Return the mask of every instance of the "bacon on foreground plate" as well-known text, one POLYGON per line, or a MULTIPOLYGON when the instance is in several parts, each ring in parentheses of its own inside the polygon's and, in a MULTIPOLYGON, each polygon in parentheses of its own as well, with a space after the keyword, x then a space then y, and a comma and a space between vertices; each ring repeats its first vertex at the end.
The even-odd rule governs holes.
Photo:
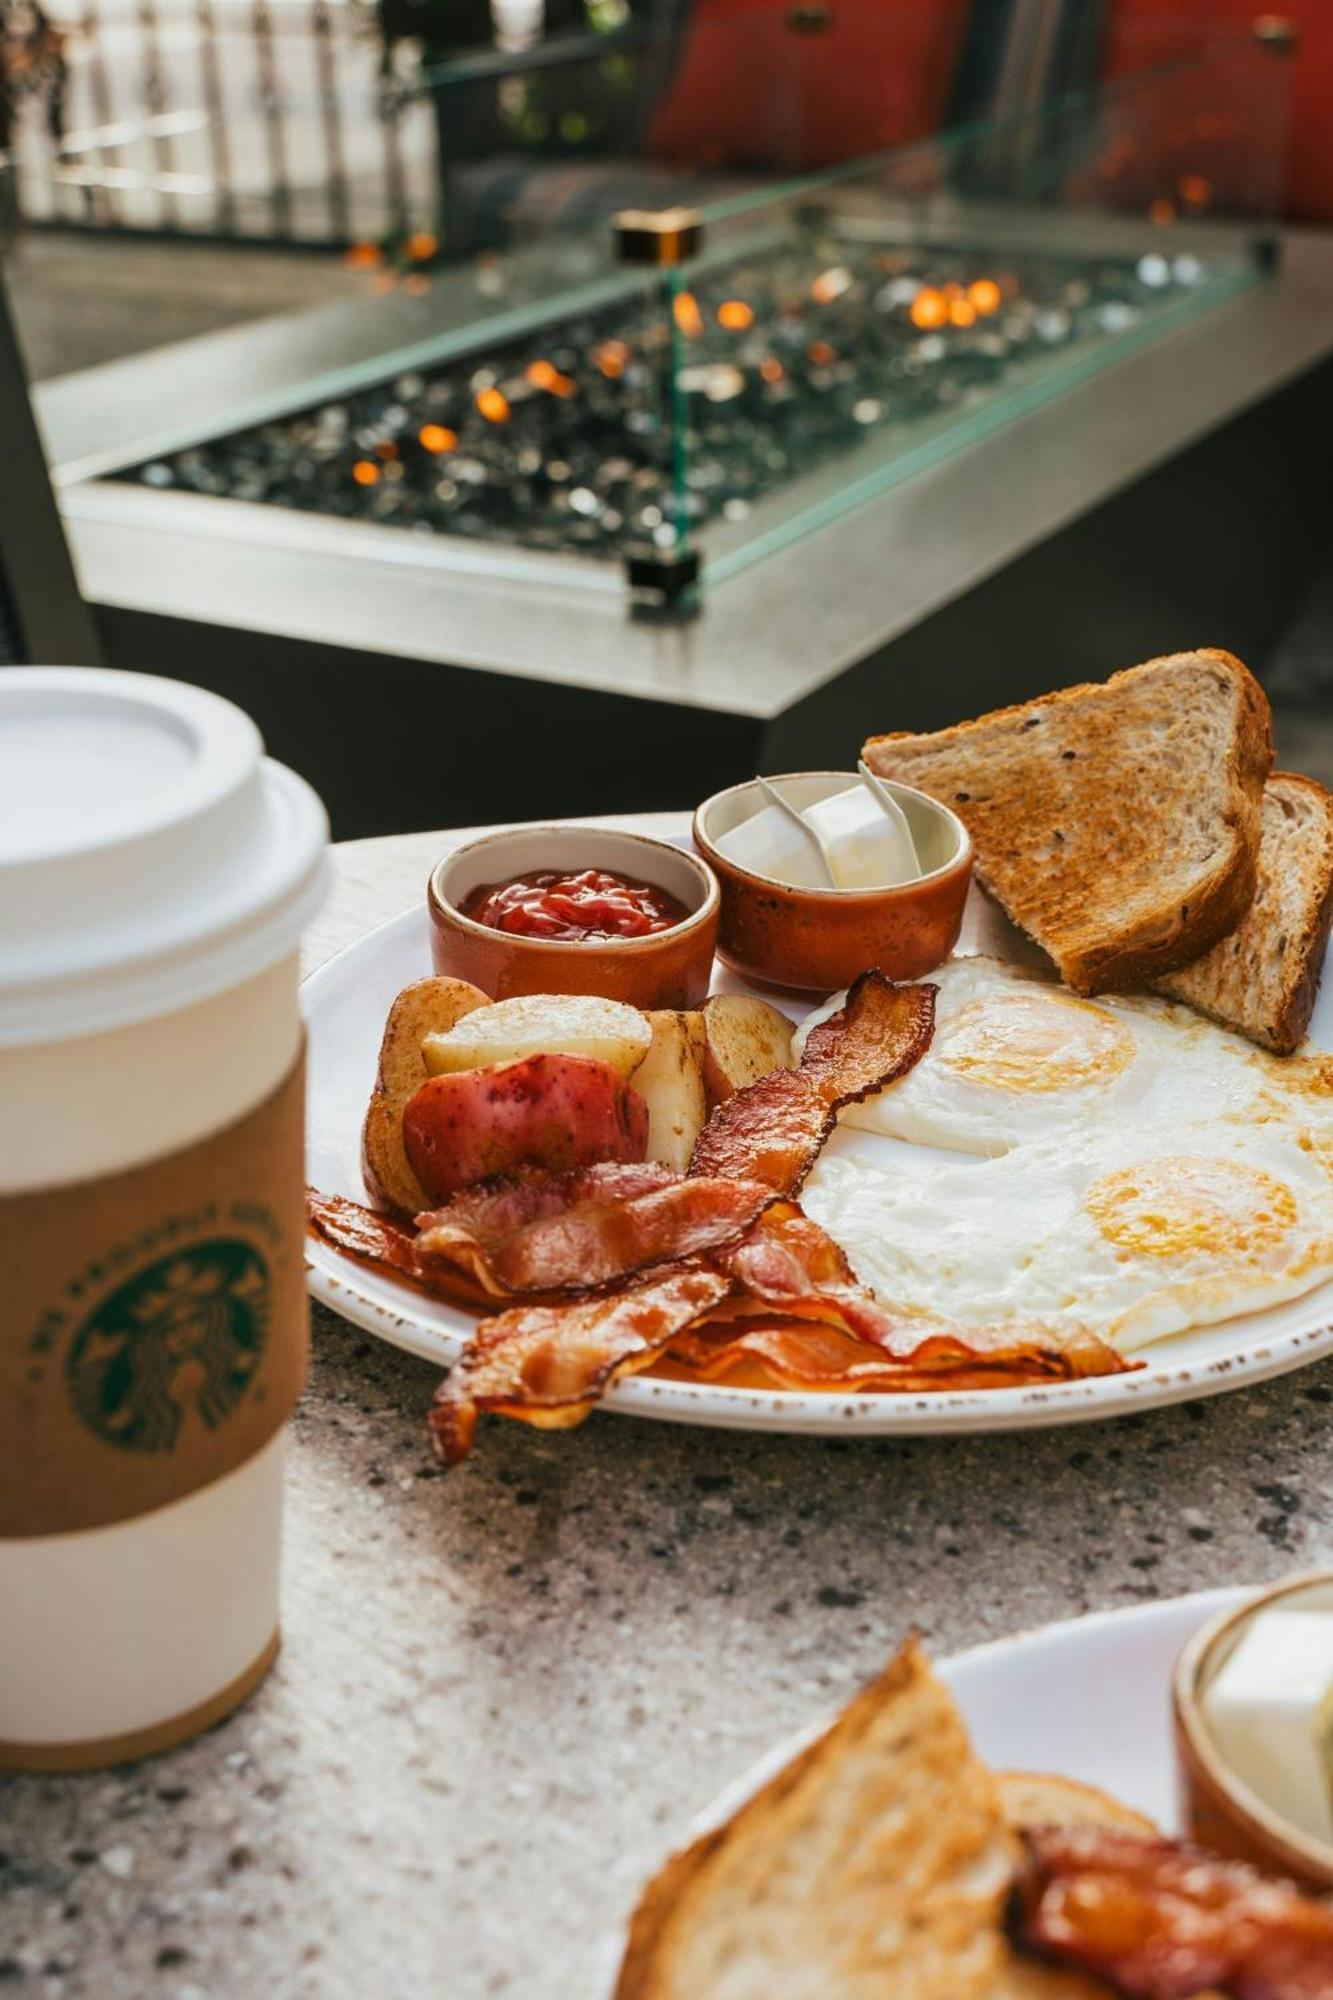
POLYGON ((1329 2000, 1333 1993, 1333 1908, 1285 1883, 1170 1841, 1098 1828, 1042 1829, 1024 1836, 1028 1856, 1012 1897, 1011 1934, 1018 1945, 1100 1977, 1127 2000, 1190 2000, 1190 1996, 1220 1993, 1237 2000, 1329 2000))
POLYGON ((345 1200, 309 1194, 310 1227, 334 1246, 444 1297, 501 1312, 481 1323, 436 1399, 431 1428, 446 1463, 467 1455, 481 1411, 505 1414, 548 1428, 580 1422, 617 1379, 657 1364, 696 1379, 845 1392, 1012 1386, 1118 1372, 1131 1365, 1091 1334, 963 1329, 885 1310, 859 1283, 843 1251, 785 1195, 804 1178, 835 1121, 837 1109, 904 1074, 928 1046, 933 1026, 933 987, 897 988, 873 971, 854 983, 844 1007, 810 1035, 801 1071, 776 1071, 726 1102, 706 1127, 688 1177, 656 1164, 604 1164, 566 1175, 531 1170, 464 1189, 437 1211, 417 1217, 416 1233, 345 1200))
POLYGON ((725 1179, 683 1178, 660 1164, 604 1164, 563 1176, 533 1168, 461 1191, 443 1208, 418 1217, 415 1232, 350 1200, 307 1191, 307 1211, 311 1229, 334 1247, 366 1263, 381 1266, 446 1299, 489 1310, 517 1300, 589 1293, 632 1278, 639 1272, 736 1241, 775 1198, 770 1187, 725 1179))
POLYGON ((513 1416, 541 1428, 565 1428, 580 1422, 617 1379, 650 1366, 675 1335, 729 1293, 729 1278, 701 1263, 688 1263, 647 1276, 606 1296, 551 1306, 523 1305, 484 1322, 437 1393, 429 1422, 437 1449, 445 1464, 455 1464, 469 1453, 481 1411, 513 1416))
POLYGON ((798 1070, 777 1070, 740 1090, 716 1108, 697 1141, 690 1173, 763 1182, 784 1196, 797 1194, 833 1129, 839 1109, 891 1084, 913 1067, 929 1046, 933 1031, 935 987, 927 985, 895 986, 873 969, 857 978, 842 1008, 810 1033, 798 1070))
POLYGON ((899 1322, 896 1353, 862 1342, 836 1326, 811 1319, 796 1323, 742 1309, 729 1319, 723 1310, 673 1338, 666 1349, 664 1373, 682 1379, 764 1389, 776 1387, 805 1392, 904 1394, 1019 1387, 1124 1371, 1128 1365, 1091 1335, 1066 1341, 1039 1332, 1016 1336, 1012 1331, 972 1330, 899 1322))
POLYGON ((681 1178, 665 1167, 649 1165, 595 1166, 567 1178, 544 1176, 535 1184, 466 1190, 440 1211, 418 1217, 418 1249, 436 1265, 452 1267, 494 1299, 589 1292, 655 1266, 719 1247, 739 1237, 775 1198, 765 1184, 726 1178, 681 1178))
POLYGON ((756 1379, 764 1386, 851 1392, 1011 1386, 1121 1371, 1130 1365, 1092 1335, 1063 1338, 1039 1328, 1025 1334, 977 1332, 889 1314, 857 1286, 841 1250, 793 1204, 776 1203, 735 1243, 653 1273, 636 1284, 578 1302, 519 1306, 482 1324, 437 1396, 431 1425, 442 1457, 453 1464, 470 1449, 479 1412, 488 1411, 547 1427, 577 1424, 620 1376, 663 1362, 692 1379, 756 1379), (672 1288, 674 1276, 712 1279, 707 1295, 686 1312, 692 1294, 672 1288))

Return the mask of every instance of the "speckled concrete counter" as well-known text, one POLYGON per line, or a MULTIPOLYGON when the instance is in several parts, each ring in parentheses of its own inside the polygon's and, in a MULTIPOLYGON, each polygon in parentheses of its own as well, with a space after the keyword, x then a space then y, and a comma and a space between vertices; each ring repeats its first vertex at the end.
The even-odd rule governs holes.
MULTIPOLYGON (((806 1441, 678 1429, 603 1415, 563 1438, 492 1422, 472 1462, 445 1479, 432 1462, 422 1427, 435 1373, 318 1310, 311 1384, 297 1417, 291 1472, 284 1653, 246 1710, 197 1743, 153 1762, 80 1778, 0 1780, 0 1992, 110 2000, 416 2000, 595 1999, 606 1939, 668 1842, 717 1789, 777 1738, 843 1698, 914 1621, 941 1652, 1047 1620, 1221 1582, 1258 1581, 1333 1555, 1333 1362, 1249 1391, 1108 1425, 976 1440, 806 1441)), ((313 945, 316 959, 413 899, 438 836, 341 849, 338 893, 313 945)))

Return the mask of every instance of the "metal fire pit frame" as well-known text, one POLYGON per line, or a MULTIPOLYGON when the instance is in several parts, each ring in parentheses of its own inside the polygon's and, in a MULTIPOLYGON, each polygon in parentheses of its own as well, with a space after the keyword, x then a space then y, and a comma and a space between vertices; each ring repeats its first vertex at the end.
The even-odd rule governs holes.
MULTIPOLYGON (((353 683, 357 658, 406 674, 424 703, 464 700, 478 716, 519 679, 545 714, 561 689, 579 715, 601 713, 622 729, 628 704, 645 703, 700 745, 717 737, 709 774, 799 746, 809 763, 859 715, 865 728, 921 727, 1183 643, 1249 644, 1329 520, 1325 442, 1312 436, 1311 397, 1327 397, 1333 342, 1333 243, 1315 231, 1288 232, 1277 272, 787 547, 705 589, 701 615, 684 623, 628 617, 622 576, 612 565, 293 513, 275 507, 146 489, 100 476, 197 435, 222 435, 269 413, 308 405, 329 384, 384 372, 386 363, 478 344, 472 285, 447 279, 421 300, 400 295, 262 323, 46 384, 35 397, 86 597, 99 608, 111 657, 210 677, 210 659, 252 657, 255 711, 278 699, 276 676, 337 658, 353 683), (1034 585, 1031 562, 1068 544, 1080 573, 1050 559, 1034 585), (1021 603, 1004 594, 1021 571, 1041 600, 1021 603), (1219 460, 1214 440, 1244 432, 1243 447, 1219 460), (957 614, 975 604, 974 641, 957 614), (1198 464, 1192 485, 1172 468, 1198 464), (1260 420, 1265 405, 1291 419, 1260 420)), ((634 793, 643 804, 674 803, 688 791, 658 760, 634 793)), ((383 802, 342 817, 342 832, 369 832, 389 823, 383 802)), ((295 702, 269 726, 275 749, 292 754, 295 702)), ((251 699, 241 668, 214 676, 251 699)), ((591 288, 610 298, 624 280, 612 274, 591 288)), ((403 780, 403 825, 418 793, 403 780)))

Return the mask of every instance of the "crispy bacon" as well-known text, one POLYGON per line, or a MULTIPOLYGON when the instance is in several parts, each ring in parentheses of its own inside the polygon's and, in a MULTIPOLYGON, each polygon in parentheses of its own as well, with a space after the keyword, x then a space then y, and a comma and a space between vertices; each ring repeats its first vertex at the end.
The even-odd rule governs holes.
POLYGON ((447 1462, 454 1463, 469 1450, 479 1409, 546 1426, 577 1422, 621 1375, 666 1358, 668 1372, 759 1387, 894 1392, 1010 1386, 1118 1371, 1130 1365, 1090 1334, 1065 1339, 1044 1329, 977 1331, 887 1312, 859 1287, 839 1247, 792 1203, 775 1202, 740 1238, 595 1299, 516 1308, 480 1326, 450 1382, 442 1388, 434 1428, 447 1462), (668 1288, 674 1276, 710 1279, 703 1291, 676 1293, 668 1288), (641 1307, 652 1310, 646 1333, 637 1316, 641 1307))
POLYGON ((559 1213, 580 1200, 627 1199, 659 1189, 679 1179, 673 1170, 656 1162, 637 1163, 605 1163, 565 1175, 533 1168, 482 1182, 456 1193, 443 1208, 417 1217, 417 1228, 428 1228, 441 1214, 491 1240, 527 1224, 559 1213))
POLYGON ((860 1341, 887 1346, 892 1340, 892 1322, 858 1281, 848 1259, 833 1239, 795 1204, 783 1203, 772 1206, 737 1244, 723 1252, 720 1259, 749 1298, 798 1318, 811 1318, 840 1327, 860 1341))
MULTIPOLYGON (((778 1378, 808 1386, 835 1358, 838 1379, 862 1387, 914 1389, 922 1384, 905 1376, 908 1369, 934 1387, 1016 1386, 1025 1383, 1123 1372, 1132 1365, 1096 1335, 1082 1328, 1069 1332, 1037 1324, 1021 1330, 1005 1327, 974 1329, 885 1309, 861 1286, 842 1248, 795 1205, 780 1202, 769 1209, 743 1238, 714 1259, 733 1276, 744 1298, 724 1310, 734 1319, 758 1312, 771 1328, 777 1318, 815 1321, 826 1330, 839 1330, 856 1349, 877 1348, 878 1356, 825 1344, 817 1361, 791 1328, 783 1340, 750 1327, 738 1345, 737 1362, 770 1356, 778 1378), (884 1379, 886 1358, 896 1369, 892 1380, 884 1379)), ((726 1372, 718 1353, 709 1358, 714 1377, 726 1372)))
POLYGON ((461 1273, 464 1279, 495 1300, 589 1292, 664 1263, 673 1262, 725 1245, 751 1226, 774 1197, 763 1183, 720 1178, 680 1178, 664 1168, 599 1166, 569 1177, 540 1176, 516 1189, 497 1184, 489 1195, 469 1189, 440 1211, 419 1218, 418 1255, 461 1273))
POLYGON ((487 1295, 464 1280, 462 1274, 432 1260, 423 1254, 414 1230, 380 1212, 374 1211, 343 1197, 322 1195, 317 1189, 306 1188, 307 1219, 312 1232, 338 1250, 371 1267, 389 1270, 398 1278, 422 1290, 471 1307, 488 1305, 487 1295))
POLYGON ((1061 1346, 1042 1337, 979 1332, 900 1322, 894 1348, 872 1345, 832 1324, 814 1319, 795 1321, 758 1312, 742 1303, 733 1313, 725 1306, 672 1340, 666 1355, 688 1378, 763 1389, 775 1386, 802 1391, 907 1394, 1014 1387, 1119 1371, 1128 1365, 1108 1349, 1101 1350, 1110 1366, 1087 1365, 1098 1359, 1083 1345, 1061 1346))
POLYGON ((1009 1924, 1017 1945, 1104 1978, 1116 1992, 1135 2000, 1178 2000, 1216 1990, 1238 2000, 1328 2000, 1333 1993, 1333 1907, 1278 1881, 1171 1841, 1098 1828, 1037 1830, 1026 1837, 1027 1858, 1013 1895, 1009 1924))
POLYGON ((480 1411, 514 1415, 541 1427, 569 1427, 581 1421, 616 1379, 649 1366, 675 1334, 727 1294, 731 1280, 701 1263, 690 1263, 656 1274, 607 1296, 554 1306, 523 1305, 482 1323, 464 1355, 437 1392, 430 1423, 437 1450, 446 1464, 458 1463, 470 1451, 480 1411))
POLYGON ((935 987, 927 986, 894 987, 881 972, 871 970, 856 980, 842 1009, 810 1032, 798 1071, 777 1070, 738 1091, 716 1108, 696 1143, 690 1173, 763 1182, 785 1196, 797 1194, 834 1127, 838 1109, 892 1083, 908 1071, 928 1048, 933 1030, 935 987))
POLYGON ((690 1175, 764 1182, 775 1194, 794 1195, 807 1177, 836 1122, 836 1110, 801 1071, 777 1070, 738 1091, 716 1108, 697 1141, 690 1164, 690 1175))
POLYGON ((850 988, 842 1008, 808 1032, 802 1054, 801 1071, 815 1083, 827 1100, 842 1108, 891 1084, 909 1071, 928 1049, 933 1035, 936 988, 932 984, 896 986, 875 968, 861 974, 850 988))
POLYGON ((335 1247, 363 1261, 396 1269, 411 1277, 415 1277, 415 1240, 413 1231, 386 1215, 342 1197, 325 1195, 307 1186, 306 1201, 308 1220, 314 1232, 335 1247))
POLYGON ((393 1220, 350 1201, 307 1190, 307 1211, 312 1231, 362 1262, 386 1268, 435 1295, 485 1309, 523 1298, 552 1299, 601 1289, 649 1269, 721 1247, 743 1234, 774 1198, 769 1187, 727 1179, 683 1178, 664 1166, 604 1164, 563 1177, 535 1169, 463 1190, 442 1209, 418 1217, 416 1234, 393 1220))

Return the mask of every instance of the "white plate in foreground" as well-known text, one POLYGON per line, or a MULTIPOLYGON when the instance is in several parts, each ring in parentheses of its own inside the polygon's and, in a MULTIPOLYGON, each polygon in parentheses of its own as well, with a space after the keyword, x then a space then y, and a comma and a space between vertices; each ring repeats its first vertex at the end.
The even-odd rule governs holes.
MULTIPOLYGON (((723 1427, 827 1434, 968 1433, 1063 1424, 1123 1414, 1208 1395, 1282 1374, 1333 1351, 1333 1283, 1299 1299, 1161 1342, 1145 1351, 1143 1370, 1118 1376, 1027 1388, 845 1396, 630 1378, 610 1391, 605 1407, 626 1414, 723 1427)), ((302 990, 309 1038, 307 1177, 322 1193, 367 1201, 360 1165, 360 1134, 387 1010, 400 988, 432 971, 425 904, 380 926, 311 975, 302 990)), ((321 1242, 308 1243, 311 1294, 354 1322, 396 1346, 446 1365, 455 1359, 475 1322, 471 1315, 383 1278, 321 1242)), ((961 947, 1016 956, 1017 935, 976 895, 961 947)), ((1318 1047, 1333 1044, 1333 992, 1325 988, 1311 1038, 1318 1047)), ((897 1143, 857 1133, 857 1151, 897 1143)), ((798 1001, 778 1002, 792 1016, 804 1011, 798 1001)), ((719 982, 740 991, 743 983, 724 974, 719 982)))
MULTIPOLYGON (((1093 1785, 1148 1816, 1166 1833, 1179 1832, 1170 1708, 1170 1680, 1175 1659, 1189 1637, 1213 1614, 1252 1593, 1244 1589, 1218 1589, 1151 1604, 1089 1615, 990 1643, 936 1664, 959 1702, 977 1752, 994 1769, 1049 1773, 1093 1785)), ((814 1728, 785 1740, 718 1796, 686 1831, 682 1845, 723 1823, 812 1740, 814 1728)), ((613 1948, 617 1961, 623 1940, 613 1948)))

